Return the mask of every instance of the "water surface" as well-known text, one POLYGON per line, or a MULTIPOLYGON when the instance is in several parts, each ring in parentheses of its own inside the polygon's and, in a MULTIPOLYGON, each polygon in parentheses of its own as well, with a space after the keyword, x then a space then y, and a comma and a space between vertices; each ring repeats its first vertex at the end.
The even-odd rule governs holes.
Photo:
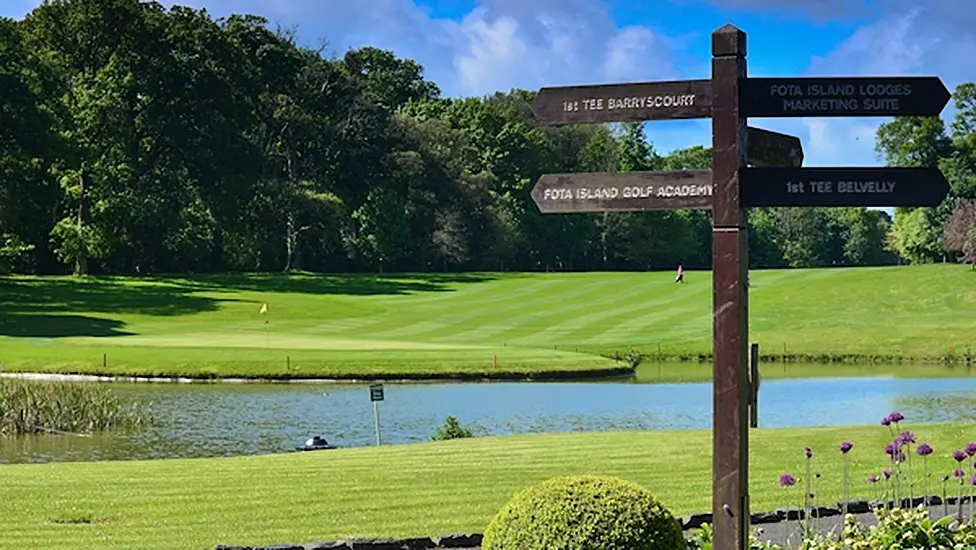
MULTIPOLYGON (((31 462, 225 456, 288 452, 312 435, 320 435, 340 446, 375 445, 374 420, 367 384, 110 384, 127 401, 149 402, 158 425, 140 433, 100 435, 90 437, 49 435, 0 439, 0 462, 31 462)), ((521 433, 657 429, 707 429, 711 427, 712 386, 708 382, 650 383, 657 368, 648 368, 635 380, 545 383, 448 383, 386 384, 380 411, 382 443, 397 444, 428 440, 447 415, 454 415, 481 435, 501 435, 521 433)), ((759 427, 775 427, 874 424, 895 408, 905 414, 909 422, 976 422, 976 376, 970 371, 956 369, 941 377, 852 376, 808 378, 772 378, 769 366, 762 382, 759 401, 759 427)))

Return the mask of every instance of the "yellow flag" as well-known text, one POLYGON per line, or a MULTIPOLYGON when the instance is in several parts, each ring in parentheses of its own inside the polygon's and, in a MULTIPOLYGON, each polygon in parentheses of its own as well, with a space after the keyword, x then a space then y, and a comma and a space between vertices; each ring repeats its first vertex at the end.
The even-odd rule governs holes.
POLYGON ((265 303, 263 303, 261 307, 260 312, 261 314, 265 314, 268 313, 268 305, 265 303))

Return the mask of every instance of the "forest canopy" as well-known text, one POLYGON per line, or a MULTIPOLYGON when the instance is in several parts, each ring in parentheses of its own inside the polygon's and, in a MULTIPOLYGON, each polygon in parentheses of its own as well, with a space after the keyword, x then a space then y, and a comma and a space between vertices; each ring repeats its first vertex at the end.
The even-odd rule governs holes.
MULTIPOLYGON (((274 29, 261 17, 240 14, 216 20, 204 11, 135 0, 48 0, 21 20, 0 20, 0 271, 47 273, 118 273, 307 270, 325 272, 496 270, 632 270, 711 265, 711 220, 708 211, 541 215, 530 199, 530 189, 542 173, 709 168, 712 151, 703 146, 663 153, 656 150, 644 124, 544 127, 535 123, 528 105, 535 92, 516 89, 486 97, 446 98, 415 61, 369 46, 332 57, 297 44, 294 29, 274 29)), ((976 260, 976 85, 967 82, 954 89, 955 115, 948 128, 941 118, 897 118, 878 129, 877 149, 891 166, 939 166, 953 185, 951 195, 937 208, 897 209, 893 220, 883 211, 860 208, 775 208, 749 211, 751 267, 802 267, 976 260)))

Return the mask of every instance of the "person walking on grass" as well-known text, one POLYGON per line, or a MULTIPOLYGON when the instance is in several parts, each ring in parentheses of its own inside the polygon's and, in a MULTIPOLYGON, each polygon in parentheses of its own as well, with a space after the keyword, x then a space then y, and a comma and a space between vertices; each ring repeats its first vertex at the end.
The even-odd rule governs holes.
POLYGON ((683 265, 679 264, 677 271, 677 275, 675 281, 677 283, 683 283, 684 281, 684 272, 683 265))

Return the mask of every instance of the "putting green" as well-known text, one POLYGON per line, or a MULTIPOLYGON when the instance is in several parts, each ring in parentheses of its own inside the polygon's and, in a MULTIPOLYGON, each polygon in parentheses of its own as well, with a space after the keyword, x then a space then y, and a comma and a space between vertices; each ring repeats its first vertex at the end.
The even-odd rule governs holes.
MULTIPOLYGON (((684 284, 675 284, 671 272, 615 273, 404 275, 377 276, 233 275, 142 279, 42 277, 0 277, 2 367, 8 370, 121 374, 209 376, 434 376, 452 374, 534 373, 618 368, 623 365, 608 358, 634 348, 648 354, 688 357, 711 353, 711 273, 689 271, 684 284)), ((928 265, 891 267, 753 271, 750 294, 750 338, 765 352, 810 359, 824 356, 935 359, 976 349, 976 276, 964 265, 928 265)))

